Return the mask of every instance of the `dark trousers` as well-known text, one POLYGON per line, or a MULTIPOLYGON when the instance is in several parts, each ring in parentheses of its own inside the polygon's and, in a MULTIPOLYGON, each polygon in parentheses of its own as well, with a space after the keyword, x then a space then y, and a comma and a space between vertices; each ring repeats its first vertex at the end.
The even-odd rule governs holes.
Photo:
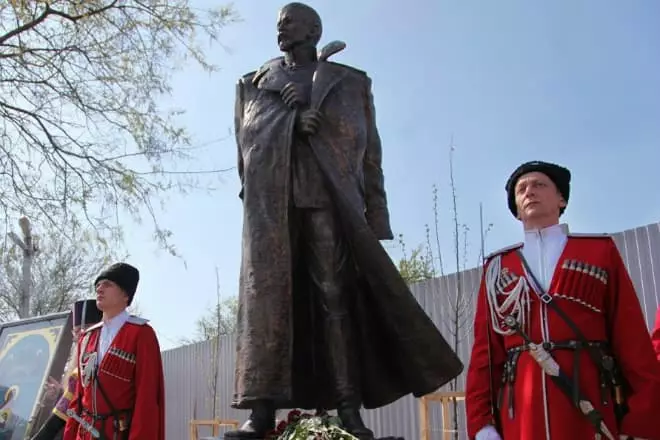
POLYGON ((323 208, 291 208, 290 217, 294 271, 305 271, 308 289, 314 300, 320 305, 319 310, 323 313, 325 352, 323 358, 328 361, 327 369, 331 374, 338 405, 360 403, 360 395, 356 364, 357 358, 355 351, 354 336, 350 312, 350 293, 353 287, 353 270, 350 252, 341 230, 341 224, 334 210, 323 208))

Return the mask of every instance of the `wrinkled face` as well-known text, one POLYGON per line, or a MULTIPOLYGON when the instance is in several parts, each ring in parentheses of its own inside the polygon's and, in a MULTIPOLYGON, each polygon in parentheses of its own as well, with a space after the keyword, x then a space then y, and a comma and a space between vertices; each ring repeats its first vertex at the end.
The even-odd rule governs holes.
POLYGON ((102 279, 96 284, 97 302, 97 306, 99 310, 104 311, 116 310, 127 307, 128 302, 128 297, 118 285, 112 281, 106 279, 102 279))
POLYGON ((312 21, 306 16, 305 11, 294 7, 282 9, 279 14, 277 24, 277 34, 278 44, 281 51, 287 52, 298 46, 309 43, 315 35, 315 26, 312 25, 312 21))
POLYGON ((519 219, 524 222, 540 218, 556 218, 558 222, 561 208, 566 206, 566 203, 553 182, 547 175, 539 172, 530 172, 520 177, 517 182, 515 188, 515 198, 519 219))

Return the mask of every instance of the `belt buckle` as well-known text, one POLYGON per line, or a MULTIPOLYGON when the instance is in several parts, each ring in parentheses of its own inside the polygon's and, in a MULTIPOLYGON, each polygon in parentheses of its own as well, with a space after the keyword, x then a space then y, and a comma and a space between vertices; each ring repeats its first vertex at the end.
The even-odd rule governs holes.
POLYGON ((127 422, 124 418, 120 417, 115 419, 114 424, 116 429, 120 432, 126 431, 128 429, 128 425, 127 422))

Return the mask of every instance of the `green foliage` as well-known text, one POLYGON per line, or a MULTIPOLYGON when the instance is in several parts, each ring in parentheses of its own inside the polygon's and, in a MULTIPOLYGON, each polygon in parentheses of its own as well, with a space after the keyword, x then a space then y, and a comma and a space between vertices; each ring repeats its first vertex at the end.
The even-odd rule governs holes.
POLYGON ((424 253, 424 246, 420 245, 416 248, 412 250, 409 256, 407 255, 406 248, 403 238, 403 235, 399 235, 399 243, 402 250, 403 256, 399 261, 398 266, 401 275, 408 285, 411 285, 426 280, 431 279, 436 277, 436 272, 434 268, 432 259, 429 257, 428 253, 424 253))
POLYGON ((229 5, 206 11, 192 6, 189 0, 10 0, 0 3, 0 179, 0 215, 10 218, 23 214, 66 232, 68 225, 91 227, 99 238, 116 241, 122 238, 121 215, 126 212, 137 223, 145 213, 154 223, 156 240, 174 254, 170 239, 172 234, 157 223, 154 205, 172 191, 199 188, 198 176, 223 170, 167 169, 188 160, 190 140, 185 129, 178 121, 182 111, 162 108, 162 98, 171 93, 170 77, 173 72, 191 61, 210 72, 215 70, 199 43, 201 38, 216 42, 223 27, 237 18, 229 5))
POLYGON ((282 422, 274 434, 269 438, 279 440, 307 440, 312 438, 316 440, 357 440, 356 437, 347 432, 341 428, 341 422, 339 418, 331 416, 327 414, 317 416, 313 416, 309 414, 301 414, 295 410, 289 413, 288 422, 282 422))
POLYGON ((355 440, 356 438, 338 426, 318 417, 302 419, 296 424, 291 426, 283 434, 278 437, 278 440, 308 440, 311 436, 316 440, 355 440))

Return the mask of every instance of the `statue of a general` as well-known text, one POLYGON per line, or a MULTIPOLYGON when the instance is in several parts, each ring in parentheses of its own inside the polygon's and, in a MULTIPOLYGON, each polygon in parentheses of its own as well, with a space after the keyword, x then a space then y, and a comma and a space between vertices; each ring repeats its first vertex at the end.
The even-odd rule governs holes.
POLYGON ((361 439, 373 439, 373 433, 362 423, 359 408, 374 408, 386 405, 412 392, 417 397, 434 391, 461 373, 463 365, 410 292, 379 240, 392 240, 381 162, 381 143, 376 126, 370 79, 364 72, 326 60, 330 53, 344 48, 336 42, 317 54, 317 45, 321 36, 321 20, 315 9, 300 3, 290 3, 280 10, 277 25, 278 44, 284 56, 273 59, 238 81, 235 115, 239 171, 244 212, 242 258, 240 278, 237 354, 233 407, 252 410, 248 420, 239 430, 225 434, 226 438, 260 438, 273 427, 277 408, 336 409, 346 430, 361 439))

